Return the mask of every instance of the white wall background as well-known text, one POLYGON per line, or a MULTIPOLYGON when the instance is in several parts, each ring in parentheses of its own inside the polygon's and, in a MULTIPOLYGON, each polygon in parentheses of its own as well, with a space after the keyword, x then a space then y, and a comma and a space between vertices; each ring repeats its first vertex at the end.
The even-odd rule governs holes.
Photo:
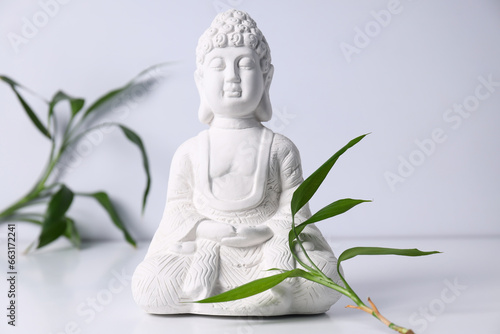
MULTIPOLYGON (((447 0, 391 1, 386 0, 302 1, 221 0, 195 1, 121 1, 73 0, 52 8, 53 14, 24 44, 14 47, 8 37, 10 32, 22 36, 26 20, 34 22, 45 4, 55 1, 1 0, 0 5, 0 74, 8 75, 49 99, 59 89, 91 101, 107 91, 123 84, 144 68, 165 61, 176 61, 163 82, 143 96, 134 96, 130 105, 107 113, 107 117, 128 125, 140 133, 149 153, 153 180, 150 198, 145 215, 140 216, 140 204, 144 181, 139 152, 117 131, 107 134, 68 170, 64 181, 75 191, 106 190, 113 198, 132 233, 138 239, 150 239, 162 216, 171 157, 178 145, 204 128, 197 120, 198 97, 193 78, 196 41, 219 10, 231 6, 247 11, 252 15, 270 43, 275 71, 271 94, 275 116, 269 127, 290 137, 301 151, 304 173, 308 175, 347 141, 362 133, 373 132, 339 161, 312 204, 314 211, 336 199, 346 197, 375 199, 373 203, 365 204, 338 218, 320 225, 329 240, 337 236, 419 236, 500 235, 500 131, 500 1, 447 0), (398 173, 402 158, 418 164, 391 187, 385 177, 386 172, 398 173), (415 142, 429 139, 437 128, 445 140, 436 144, 433 152, 424 156, 415 142), (479 88, 479 94, 490 94, 473 107, 480 77, 494 82, 489 92, 485 87, 479 88), (374 14, 390 8, 397 11, 383 27, 376 21, 374 14), (449 109, 464 102, 473 110, 466 118, 449 109), (347 44, 358 48, 349 58, 340 50, 347 44), (371 29, 369 40, 361 40, 356 29, 371 29)), ((6 206, 25 193, 38 177, 48 155, 49 143, 32 125, 8 86, 0 83, 0 208, 6 206)), ((86 239, 120 239, 121 235, 97 205, 79 198, 70 212, 86 239)), ((38 230, 22 225, 21 236, 33 238, 38 230)), ((42 104, 31 98, 40 115, 46 115, 42 104)), ((66 107, 61 104, 57 111, 62 117, 66 107)))

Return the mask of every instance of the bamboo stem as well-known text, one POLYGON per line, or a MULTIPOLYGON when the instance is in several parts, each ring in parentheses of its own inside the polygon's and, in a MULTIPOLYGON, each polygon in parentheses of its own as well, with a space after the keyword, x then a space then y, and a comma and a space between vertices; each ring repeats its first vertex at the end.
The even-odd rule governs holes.
POLYGON ((365 305, 361 302, 356 306, 351 305, 347 305, 346 308, 349 308, 358 309, 372 315, 380 321, 385 325, 401 334, 416 334, 410 329, 408 329, 397 325, 391 322, 380 313, 378 309, 369 297, 368 300, 369 305, 370 303, 371 308, 365 305))

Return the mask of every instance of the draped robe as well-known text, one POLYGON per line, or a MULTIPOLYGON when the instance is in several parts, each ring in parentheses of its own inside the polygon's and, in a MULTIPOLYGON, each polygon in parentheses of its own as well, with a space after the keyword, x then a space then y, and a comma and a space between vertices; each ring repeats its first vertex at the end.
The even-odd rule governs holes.
MULTIPOLYGON (((290 203, 293 193, 303 180, 299 154, 294 144, 284 136, 262 127, 259 143, 252 143, 251 147, 256 147, 256 168, 252 186, 248 196, 231 200, 221 199, 214 195, 214 185, 209 175, 210 161, 210 140, 209 129, 182 144, 175 153, 171 165, 165 210, 158 229, 154 236, 145 258, 133 274, 132 285, 134 299, 146 312, 162 314, 187 313, 228 315, 275 315, 299 313, 325 313, 340 297, 340 293, 315 283, 297 278, 289 278, 275 288, 249 298, 230 302, 211 304, 184 303, 196 296, 210 296, 275 273, 265 270, 273 268, 285 269, 302 268, 294 259, 288 247, 288 236, 292 221, 290 203), (243 225, 254 226, 264 224, 272 230, 274 236, 260 245, 241 248, 225 246, 218 242, 197 236, 196 227, 204 220, 211 220, 230 224, 236 228, 243 225)), ((336 282, 340 281, 336 269, 336 259, 330 247, 315 225, 309 225, 301 235, 301 239, 315 246, 308 254, 322 271, 336 282)), ((296 225, 312 216, 306 204, 295 216, 296 225)))

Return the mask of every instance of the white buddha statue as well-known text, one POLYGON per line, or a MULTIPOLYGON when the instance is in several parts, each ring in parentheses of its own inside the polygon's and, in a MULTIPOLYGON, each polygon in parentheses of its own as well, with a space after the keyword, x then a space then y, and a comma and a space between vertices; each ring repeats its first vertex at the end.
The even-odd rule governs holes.
MULTIPOLYGON (((262 123, 270 120, 272 114, 269 93, 273 72, 269 47, 264 36, 247 13, 236 10, 229 10, 216 16, 211 26, 200 38, 197 49, 197 67, 195 78, 201 101, 199 120, 209 125, 208 129, 183 143, 175 153, 171 166, 165 211, 144 260, 137 268, 133 276, 132 289, 135 301, 147 312, 158 314, 188 313, 222 315, 268 315, 325 313, 339 298, 340 294, 319 284, 297 278, 290 278, 272 289, 246 299, 223 303, 205 304, 187 303, 226 291, 256 279, 277 273, 265 270, 273 268, 286 269, 300 268, 289 251, 288 236, 291 226, 290 202, 294 191, 303 181, 299 152, 289 139, 264 127, 262 123)), ((336 271, 336 259, 329 245, 315 226, 309 225, 302 234, 308 254, 324 273, 336 281, 340 281, 336 271)), ((311 216, 307 205, 295 216, 297 224, 311 216)))

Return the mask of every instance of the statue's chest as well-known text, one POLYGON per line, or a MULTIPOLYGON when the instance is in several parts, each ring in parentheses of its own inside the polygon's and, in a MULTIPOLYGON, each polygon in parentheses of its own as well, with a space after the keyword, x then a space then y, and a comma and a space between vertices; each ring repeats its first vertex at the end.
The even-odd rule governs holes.
POLYGON ((241 138, 235 137, 221 138, 217 138, 217 140, 211 140, 210 147, 210 153, 209 174, 212 179, 223 177, 230 175, 245 177, 253 175, 256 170, 259 150, 260 136, 246 136, 241 138))
POLYGON ((260 142, 260 133, 249 131, 245 133, 233 133, 229 135, 212 136, 210 143, 210 151, 209 174, 213 194, 217 197, 223 199, 237 199, 244 198, 249 195, 253 189, 255 174, 257 168, 260 142))
POLYGON ((245 210, 257 206, 264 198, 268 175, 269 155, 273 137, 273 132, 264 127, 233 130, 225 129, 211 129, 199 135, 199 160, 195 167, 197 178, 197 187, 201 192, 212 208, 226 211, 245 210))

